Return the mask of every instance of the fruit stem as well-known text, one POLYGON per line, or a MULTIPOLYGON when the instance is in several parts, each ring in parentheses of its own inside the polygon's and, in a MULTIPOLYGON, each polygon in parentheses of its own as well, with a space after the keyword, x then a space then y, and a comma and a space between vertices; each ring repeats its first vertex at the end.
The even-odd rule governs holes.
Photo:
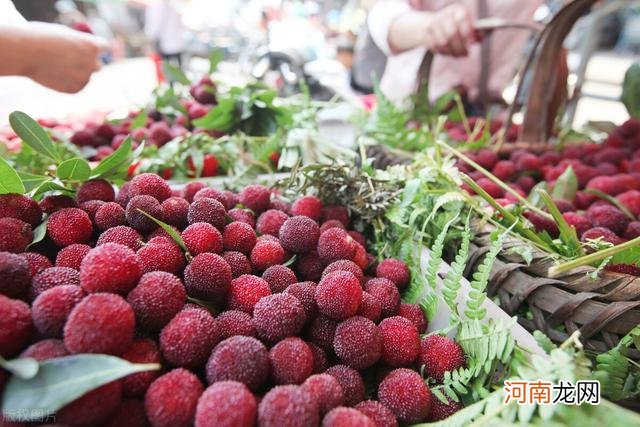
POLYGON ((481 166, 461 152, 442 141, 437 141, 437 143, 454 154, 455 156, 460 158, 480 172, 504 190, 511 194, 515 197, 530 210, 548 219, 552 220, 553 216, 530 204, 528 200, 522 196, 505 183, 499 179, 489 171, 481 166))
POLYGON ((617 254, 626 250, 640 245, 640 236, 621 244, 592 253, 558 265, 551 267, 548 272, 551 277, 559 275, 578 267, 591 264, 617 254))

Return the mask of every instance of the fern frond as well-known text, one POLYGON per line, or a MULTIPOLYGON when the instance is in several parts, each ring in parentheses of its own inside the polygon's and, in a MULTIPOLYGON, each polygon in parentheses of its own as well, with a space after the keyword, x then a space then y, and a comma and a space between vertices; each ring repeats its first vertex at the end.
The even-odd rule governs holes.
POLYGON ((457 296, 460 288, 466 263, 469 253, 469 248, 471 237, 471 231, 469 225, 469 220, 468 217, 462 235, 462 239, 459 250, 450 266, 451 270, 447 274, 444 280, 442 292, 443 298, 449 307, 453 316, 459 317, 458 307, 456 301, 457 296))

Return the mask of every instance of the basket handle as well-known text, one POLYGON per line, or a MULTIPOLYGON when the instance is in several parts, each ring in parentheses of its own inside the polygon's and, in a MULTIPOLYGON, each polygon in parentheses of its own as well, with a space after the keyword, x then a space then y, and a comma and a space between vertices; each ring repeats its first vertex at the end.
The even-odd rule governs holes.
MULTIPOLYGON (((563 41, 575 23, 597 0, 573 0, 564 6, 545 27, 538 37, 534 51, 532 79, 525 105, 524 118, 519 140, 528 143, 546 143, 551 133, 554 119, 562 100, 554 98, 557 81, 557 61, 561 53, 563 41)), ((524 79, 521 79, 516 93, 520 94, 523 89, 524 79)))
MULTIPOLYGON (((511 20, 495 17, 489 17, 485 18, 479 19, 473 23, 474 30, 485 32, 491 32, 503 29, 516 29, 529 31, 536 35, 542 32, 544 27, 542 25, 535 23, 511 20)), ((418 75, 418 93, 421 93, 421 89, 425 88, 429 83, 431 68, 434 57, 434 52, 427 50, 420 65, 418 75)))

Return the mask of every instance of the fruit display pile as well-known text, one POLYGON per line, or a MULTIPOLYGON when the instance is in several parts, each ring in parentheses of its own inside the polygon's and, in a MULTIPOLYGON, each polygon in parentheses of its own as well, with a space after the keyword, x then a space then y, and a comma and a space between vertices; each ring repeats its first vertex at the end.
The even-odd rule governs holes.
MULTIPOLYGON (((174 189, 159 175, 145 173, 135 177, 117 191, 106 180, 90 180, 80 185, 75 196, 46 197, 39 203, 25 195, 0 194, 0 354, 5 358, 32 357, 40 361, 76 354, 95 353, 114 355, 134 363, 161 363, 162 370, 137 373, 103 385, 57 410, 55 422, 72 426, 252 426, 321 425, 326 426, 391 426, 443 419, 462 407, 454 400, 446 404, 433 396, 428 385, 442 382, 445 372, 465 366, 465 353, 456 342, 440 334, 423 337, 428 324, 420 306, 401 302, 400 294, 410 282, 409 268, 400 259, 375 259, 362 234, 350 228, 351 220, 348 206, 325 206, 315 195, 301 196, 289 203, 262 185, 249 185, 237 193, 218 190, 196 181, 174 189), (46 220, 46 237, 30 247, 35 228, 46 220)), ((0 371, 5 384, 7 373, 0 371)))
MULTIPOLYGON (((586 143, 566 145, 561 151, 552 150, 537 154, 521 150, 515 151, 504 159, 488 148, 468 155, 472 160, 523 197, 530 197, 541 184, 552 191, 559 177, 568 172, 573 183, 554 200, 565 221, 576 230, 577 236, 584 241, 599 239, 615 245, 640 236, 640 120, 630 119, 612 132, 602 144, 586 143)), ((503 206, 519 203, 517 197, 463 161, 458 161, 458 167, 476 181, 478 185, 503 206)), ((525 212, 525 217, 541 232, 547 232, 553 239, 559 236, 558 224, 552 219, 543 217, 534 212, 525 212)), ((561 184, 566 186, 566 181, 561 184)))

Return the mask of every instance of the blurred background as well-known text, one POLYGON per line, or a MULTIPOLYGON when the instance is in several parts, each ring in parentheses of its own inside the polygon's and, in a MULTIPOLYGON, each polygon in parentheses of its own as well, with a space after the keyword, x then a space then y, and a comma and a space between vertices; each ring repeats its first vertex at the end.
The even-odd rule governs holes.
MULTIPOLYGON (((357 103, 374 88, 373 76, 380 76, 384 70, 386 59, 373 43, 367 32, 367 14, 376 0, 336 0, 314 1, 274 0, 84 0, 14 0, 15 6, 26 19, 59 23, 104 37, 110 41, 111 50, 103 59, 104 65, 82 92, 73 96, 54 92, 20 77, 0 79, 0 125, 4 123, 10 111, 20 109, 36 117, 64 117, 85 116, 90 112, 104 112, 144 104, 163 76, 159 64, 163 59, 179 66, 190 76, 201 75, 207 71, 210 53, 216 49, 224 52, 224 58, 218 69, 219 78, 235 84, 254 77, 277 87, 280 94, 285 96, 297 92, 303 79, 311 88, 315 99, 328 99, 337 94, 347 101, 357 103)), ((619 123, 627 116, 624 107, 618 100, 625 71, 640 55, 640 7, 636 1, 616 0, 599 3, 574 29, 566 43, 569 50, 570 84, 575 88, 573 102, 569 104, 569 116, 576 126, 589 120, 608 120, 619 123)), ((564 2, 548 1, 535 15, 542 24, 564 2)))

